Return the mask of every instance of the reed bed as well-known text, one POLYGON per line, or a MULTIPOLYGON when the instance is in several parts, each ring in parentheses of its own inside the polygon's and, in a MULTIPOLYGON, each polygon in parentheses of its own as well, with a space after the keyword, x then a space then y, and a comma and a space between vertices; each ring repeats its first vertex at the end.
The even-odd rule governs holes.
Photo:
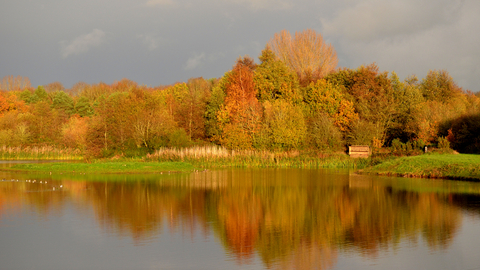
POLYGON ((360 159, 352 159, 344 153, 335 153, 325 154, 300 152, 296 150, 276 152, 265 150, 231 150, 218 146, 196 146, 188 148, 160 148, 151 154, 147 154, 144 160, 149 161, 179 161, 188 162, 199 165, 203 167, 257 167, 261 168, 268 167, 316 168, 363 168, 370 164, 370 160, 360 159))
POLYGON ((0 147, 0 159, 5 160, 70 160, 83 160, 83 155, 82 151, 78 149, 62 148, 58 148, 51 146, 44 146, 22 147, 13 147, 4 145, 0 147))

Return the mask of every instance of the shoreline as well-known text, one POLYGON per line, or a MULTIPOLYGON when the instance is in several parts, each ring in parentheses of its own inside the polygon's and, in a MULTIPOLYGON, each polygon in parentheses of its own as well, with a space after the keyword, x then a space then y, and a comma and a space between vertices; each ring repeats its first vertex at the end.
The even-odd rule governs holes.
POLYGON ((9 167, 0 168, 1 171, 25 173, 68 174, 153 174, 198 172, 206 169, 225 168, 307 168, 311 169, 320 168, 333 168, 338 169, 343 168, 354 169, 357 174, 369 174, 382 176, 454 180, 463 181, 480 181, 480 155, 464 154, 444 154, 435 153, 412 156, 394 157, 390 156, 378 157, 371 157, 367 159, 354 159, 347 156, 334 156, 326 158, 321 158, 303 155, 270 159, 254 156, 248 156, 225 158, 215 158, 203 159, 185 158, 174 160, 153 160, 137 159, 95 160, 89 163, 76 160, 69 162, 55 162, 35 163, 19 163, 9 167))
POLYGON ((357 173, 362 174, 371 174, 385 176, 436 179, 442 179, 464 181, 480 182, 480 155, 468 154, 436 154, 427 154, 416 156, 401 157, 391 160, 387 160, 377 165, 358 170, 357 173))
POLYGON ((66 162, 44 163, 26 163, 16 164, 7 168, 0 168, 0 171, 24 173, 34 173, 54 175, 64 174, 65 175, 72 175, 115 174, 148 174, 179 173, 200 171, 200 169, 192 164, 185 162, 152 162, 130 161, 123 160, 125 161, 107 161, 87 163, 88 162, 66 162))

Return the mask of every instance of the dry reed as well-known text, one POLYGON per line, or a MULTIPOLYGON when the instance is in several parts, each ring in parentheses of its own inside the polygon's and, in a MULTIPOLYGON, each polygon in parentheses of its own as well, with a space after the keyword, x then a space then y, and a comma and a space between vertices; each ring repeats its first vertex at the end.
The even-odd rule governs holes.
POLYGON ((151 154, 147 154, 144 160, 151 161, 179 161, 190 162, 209 167, 286 167, 309 168, 331 167, 332 168, 352 168, 357 167, 358 161, 353 160, 343 154, 328 155, 323 157, 309 155, 296 150, 276 152, 265 150, 230 150, 226 148, 218 146, 196 146, 188 148, 160 148, 151 154))
POLYGON ((58 148, 51 146, 36 146, 18 147, 6 146, 4 145, 0 147, 0 159, 7 160, 25 160, 30 159, 34 160, 38 159, 53 160, 79 160, 83 159, 83 153, 78 149, 62 148, 58 148))

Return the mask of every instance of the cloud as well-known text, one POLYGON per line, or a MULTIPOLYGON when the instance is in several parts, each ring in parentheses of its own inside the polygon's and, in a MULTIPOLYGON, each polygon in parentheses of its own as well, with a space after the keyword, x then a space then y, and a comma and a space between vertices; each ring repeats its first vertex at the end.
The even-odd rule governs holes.
POLYGON ((365 0, 354 6, 341 10, 332 20, 322 19, 323 33, 327 35, 339 36, 353 40, 369 40, 379 38, 386 38, 396 36, 422 32, 436 27, 449 24, 458 19, 460 10, 464 1, 460 0, 438 0, 433 5, 431 0, 409 0, 395 1, 373 0, 365 0))
POLYGON ((172 7, 176 5, 176 3, 172 0, 151 0, 147 1, 146 5, 151 7, 156 6, 168 6, 172 7))
POLYGON ((323 21, 324 28, 322 32, 334 38, 340 61, 353 69, 360 65, 376 62, 381 70, 395 71, 402 78, 414 74, 421 78, 425 76, 429 70, 447 70, 456 82, 462 87, 477 91, 480 84, 480 70, 476 63, 480 62, 480 55, 478 51, 478 45, 480 41, 480 32, 471 30, 472 25, 480 25, 480 1, 469 1, 441 0, 439 5, 428 4, 425 0, 415 2, 408 0, 402 2, 388 1, 368 0, 348 9, 340 10, 332 19, 323 21))
POLYGON ((188 59, 185 66, 185 70, 189 70, 194 69, 201 65, 204 60, 206 59, 206 54, 204 53, 198 54, 200 55, 195 54, 195 56, 188 59))
POLYGON ((71 55, 75 55, 87 52, 90 48, 100 46, 105 40, 105 33, 101 30, 95 28, 92 32, 78 37, 73 40, 72 42, 61 41, 62 49, 61 51, 63 59, 71 55))
POLYGON ((235 2, 239 4, 243 4, 248 6, 248 7, 254 11, 267 10, 285 10, 289 9, 293 7, 293 4, 286 0, 236 0, 235 2))
POLYGON ((148 49, 148 50, 152 51, 158 48, 164 41, 162 41, 162 39, 153 35, 149 35, 145 34, 147 35, 139 35, 137 36, 143 43, 148 49))

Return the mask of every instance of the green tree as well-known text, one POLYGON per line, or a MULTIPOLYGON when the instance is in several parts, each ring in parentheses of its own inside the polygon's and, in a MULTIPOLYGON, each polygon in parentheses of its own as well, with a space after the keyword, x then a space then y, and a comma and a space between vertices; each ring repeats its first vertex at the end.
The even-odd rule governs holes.
POLYGON ((262 52, 260 58, 261 63, 255 70, 254 81, 258 99, 260 102, 267 101, 273 102, 271 101, 278 99, 283 99, 292 104, 300 104, 303 98, 300 91, 298 82, 297 75, 286 66, 284 62, 280 61, 275 55, 271 49, 267 46, 262 52))
POLYGON ((28 89, 24 89, 20 94, 20 99, 24 101, 28 104, 36 103, 42 101, 48 100, 48 94, 44 88, 43 86, 38 86, 36 90, 32 92, 32 90, 28 89))
POLYGON ((74 107, 75 113, 83 117, 88 116, 92 116, 94 113, 93 107, 91 106, 90 102, 87 97, 83 96, 80 96, 76 102, 74 107))
POLYGON ((388 141, 390 141, 396 138, 400 138, 404 142, 416 139, 418 136, 418 131, 414 124, 419 120, 414 118, 419 115, 415 113, 420 110, 422 105, 425 101, 420 89, 416 83, 411 83, 413 82, 411 78, 401 82, 395 72, 392 72, 390 79, 392 83, 396 111, 391 128, 390 128, 388 141))
POLYGON ((341 148, 344 144, 343 136, 339 128, 335 125, 333 120, 327 114, 318 112, 312 119, 309 124, 309 128, 308 133, 309 143, 313 145, 316 148, 322 150, 337 150, 341 148))
POLYGON ((53 94, 52 108, 53 108, 64 111, 68 116, 71 116, 74 112, 74 102, 72 98, 69 95, 62 91, 58 91, 53 94))
POLYGON ((43 86, 38 86, 34 93, 34 95, 33 99, 34 99, 33 103, 41 101, 44 101, 48 99, 48 94, 43 86))
POLYGON ((223 107, 225 100, 225 91, 226 85, 229 79, 231 72, 227 72, 212 89, 211 94, 207 101, 204 115, 205 121, 205 134, 208 139, 216 143, 220 143, 221 133, 221 128, 220 124, 218 120, 218 116, 219 112, 223 107))

